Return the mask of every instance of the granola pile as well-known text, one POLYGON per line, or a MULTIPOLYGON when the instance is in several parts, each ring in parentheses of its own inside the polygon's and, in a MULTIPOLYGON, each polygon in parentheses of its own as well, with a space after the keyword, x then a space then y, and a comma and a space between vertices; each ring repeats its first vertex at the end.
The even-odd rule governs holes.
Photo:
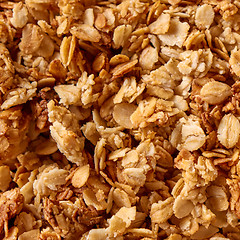
POLYGON ((0 0, 0 214, 0 239, 9 240, 103 240, 107 239, 128 240, 184 240, 191 239, 240 240, 240 119, 240 0, 102 0, 41 0, 9 1, 0 0))

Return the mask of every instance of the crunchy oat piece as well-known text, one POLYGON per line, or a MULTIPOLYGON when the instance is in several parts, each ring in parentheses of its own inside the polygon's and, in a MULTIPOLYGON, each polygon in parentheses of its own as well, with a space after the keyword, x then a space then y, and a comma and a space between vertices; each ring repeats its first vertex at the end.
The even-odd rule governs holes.
POLYGON ((31 83, 25 80, 23 80, 18 84, 17 88, 14 89, 8 92, 4 98, 4 102, 2 103, 1 108, 3 110, 8 109, 11 107, 25 103, 29 100, 31 100, 36 94, 37 88, 37 84, 38 83, 34 82, 31 83))
POLYGON ((16 4, 13 9, 13 16, 10 20, 12 24, 15 28, 22 28, 27 24, 28 20, 28 11, 25 5, 21 2, 20 2, 16 4))
POLYGON ((240 54, 240 50, 237 51, 233 52, 232 51, 229 61, 229 63, 234 73, 238 76, 240 76, 240 68, 239 64, 240 54))
POLYGON ((197 51, 187 51, 180 53, 180 58, 182 61, 178 64, 178 68, 181 73, 188 76, 192 75, 196 77, 204 77, 210 69, 213 63, 213 55, 210 49, 200 49, 197 51))
POLYGON ((159 201, 158 203, 154 203, 152 204, 150 213, 151 221, 154 223, 163 223, 169 219, 172 216, 173 212, 173 204, 174 200, 171 196, 170 198, 168 198, 164 201, 159 201))
POLYGON ((157 61, 158 63, 158 53, 157 49, 150 46, 146 48, 142 51, 142 52, 139 59, 139 63, 141 67, 145 70, 146 69, 150 70, 153 69, 154 66, 157 61))
POLYGON ((71 60, 72 60, 76 45, 76 40, 75 36, 71 36, 69 37, 64 37, 62 43, 61 41, 60 51, 60 55, 62 62, 62 64, 66 67, 70 64, 71 60))
POLYGON ((93 93, 94 89, 95 82, 94 79, 94 75, 92 74, 88 77, 86 72, 83 72, 81 76, 78 81, 77 85, 58 85, 54 88, 60 98, 60 103, 62 103, 67 106, 72 105, 78 106, 82 106, 82 105, 86 108, 88 107, 96 101, 97 101, 98 97, 99 97, 99 93, 93 93))
POLYGON ((21 240, 25 240, 30 239, 35 240, 39 239, 39 231, 40 233, 39 229, 35 229, 33 230, 27 231, 21 234, 18 239, 21 240))
POLYGON ((224 19, 226 20, 230 17, 236 14, 238 10, 237 6, 233 4, 227 0, 224 0, 219 3, 220 12, 224 19))
POLYGON ((129 72, 133 70, 133 68, 138 62, 138 60, 136 59, 128 62, 126 62, 118 65, 113 69, 112 70, 113 78, 115 78, 120 77, 129 72))
POLYGON ((229 115, 226 115, 222 118, 218 127, 218 132, 217 130, 218 135, 217 136, 219 141, 227 148, 231 148, 237 143, 239 139, 240 129, 240 124, 238 119, 232 114, 227 114, 229 115))
MULTIPOLYGON (((101 240, 105 240, 107 237, 106 229, 102 228, 98 228, 100 229, 92 229, 88 232, 87 237, 87 239, 92 240, 98 239, 101 240)), ((80 239, 85 239, 84 237, 80 239)))
POLYGON ((68 174, 68 171, 63 169, 59 169, 56 165, 51 165, 47 166, 45 166, 41 167, 44 168, 38 175, 36 180, 35 180, 33 184, 33 188, 35 195, 40 196, 38 197, 46 196, 50 195, 52 191, 57 191, 58 188, 66 183, 66 178, 68 174))
POLYGON ((122 45, 122 48, 127 40, 128 42, 128 39, 132 31, 132 26, 130 25, 121 25, 117 27, 116 27, 114 31, 113 37, 113 41, 115 48, 120 48, 122 45))
POLYGON ((135 110, 136 110, 137 106, 129 103, 120 103, 115 105, 113 111, 113 117, 116 122, 121 126, 125 127, 125 128, 129 129, 133 128, 133 125, 130 119, 130 117, 135 110))
POLYGON ((138 85, 135 77, 126 78, 128 77, 124 78, 124 81, 121 87, 117 93, 114 97, 113 102, 115 104, 120 103, 125 100, 131 103, 140 95, 141 95, 145 88, 145 84, 143 83, 139 83, 138 85))
POLYGON ((80 188, 81 187, 87 182, 90 172, 90 170, 89 165, 84 165, 86 166, 79 167, 75 172, 73 176, 71 181, 73 186, 76 188, 80 188))
POLYGON ((134 207, 129 208, 123 207, 113 216, 113 217, 109 219, 109 226, 106 230, 108 235, 111 237, 115 237, 123 235, 126 230, 130 225, 133 220, 135 219, 136 215, 136 208, 134 207))
POLYGON ((86 24, 80 24, 71 28, 70 31, 71 32, 73 36, 75 36, 79 39, 85 41, 95 42, 99 42, 101 38, 101 36, 98 31, 98 30, 93 27, 86 24))
POLYGON ((164 45, 171 46, 175 46, 182 47, 183 43, 185 40, 187 36, 189 28, 190 28, 189 24, 185 22, 183 23, 181 22, 177 19, 171 19, 170 24, 170 26, 166 34, 159 34, 158 37, 163 43, 164 45))
POLYGON ((224 83, 219 82, 215 81, 211 81, 211 82, 206 83, 202 88, 200 92, 200 96, 202 97, 204 101, 208 102, 210 104, 219 104, 223 102, 227 98, 232 95, 231 91, 231 87, 224 83))
POLYGON ((211 204, 212 208, 216 210, 217 211, 224 211, 228 209, 229 205, 228 198, 225 191, 224 191, 223 187, 215 186, 213 185, 207 188, 207 192, 209 199, 209 203, 211 204))
POLYGON ((50 37, 44 33, 41 29, 41 28, 36 25, 32 24, 27 24, 23 29, 23 33, 19 47, 21 51, 28 55, 32 54, 36 56, 41 56, 45 58, 51 57, 54 51, 54 44, 50 37))
POLYGON ((18 229, 18 234, 21 235, 22 233, 30 231, 34 229, 39 227, 37 226, 41 224, 41 221, 37 221, 31 213, 21 212, 16 218, 16 220, 14 222, 18 229))
POLYGON ((153 69, 154 64, 157 62, 158 62, 158 53, 157 49, 150 46, 146 48, 142 51, 142 52, 140 56, 139 61, 140 66, 144 69, 149 69, 149 70, 153 69))
POLYGON ((61 240, 61 239, 60 235, 55 232, 54 232, 49 228, 45 228, 47 229, 43 229, 40 234, 39 237, 40 240, 46 240, 50 239, 55 240, 61 240))
POLYGON ((170 15, 168 14, 164 14, 164 13, 160 15, 157 20, 152 23, 148 26, 150 31, 150 33, 158 35, 159 34, 166 34, 164 33, 168 32, 170 24, 170 15))
POLYGON ((27 133, 29 128, 30 120, 30 116, 24 111, 23 111, 21 107, 17 106, 4 111, 1 111, 0 115, 1 129, 1 143, 0 158, 2 163, 7 163, 10 167, 14 167, 14 163, 16 162, 16 158, 18 155, 26 150, 28 143, 27 133))
POLYGON ((192 201, 185 199, 181 196, 179 196, 175 199, 174 203, 173 208, 174 213, 177 218, 182 218, 188 216, 193 209, 194 207, 194 203, 193 205, 192 201))
POLYGON ((204 5, 199 6, 196 11, 195 20, 196 26, 200 29, 205 29, 210 27, 213 21, 214 17, 214 11, 211 5, 206 4, 202 4, 204 5))
POLYGON ((7 190, 12 179, 11 176, 10 168, 8 166, 4 165, 2 166, 0 166, 0 189, 1 191, 5 191, 7 190))
POLYGON ((1 214, 0 221, 0 231, 2 232, 4 227, 5 233, 5 235, 8 236, 8 221, 17 215, 21 210, 23 206, 23 203, 24 199, 21 193, 20 192, 19 188, 14 188, 16 189, 12 189, 1 194, 0 199, 0 210, 1 214))
POLYGON ((56 106, 53 101, 48 103, 49 120, 54 123, 50 128, 52 137, 57 143, 59 149, 65 154, 69 161, 71 161, 79 165, 84 165, 85 161, 82 154, 82 151, 84 147, 84 138, 79 134, 80 128, 74 116, 70 111, 65 108, 56 106))
POLYGON ((190 151, 196 150, 198 149, 204 144, 206 140, 206 136, 200 125, 198 120, 196 120, 189 118, 186 120, 185 118, 181 118, 172 133, 170 138, 171 144, 179 150, 183 149, 184 148, 190 151))

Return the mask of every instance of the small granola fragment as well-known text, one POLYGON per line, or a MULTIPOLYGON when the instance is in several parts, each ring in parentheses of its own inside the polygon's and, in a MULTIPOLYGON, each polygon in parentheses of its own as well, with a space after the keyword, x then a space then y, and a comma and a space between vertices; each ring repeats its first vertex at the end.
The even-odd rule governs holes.
POLYGON ((207 188, 207 193, 209 198, 208 200, 214 210, 215 209, 217 211, 224 211, 228 209, 229 205, 228 198, 226 194, 226 193, 222 187, 218 186, 215 186, 213 185, 207 188))
POLYGON ((1 145, 0 154, 0 161, 4 164, 8 164, 12 168, 17 168, 12 164, 16 162, 16 158, 19 154, 24 152, 26 150, 29 140, 27 136, 27 133, 29 129, 30 121, 30 116, 19 106, 17 106, 0 112, 0 128, 1 132, 0 141, 1 145))
POLYGON ((22 81, 21 81, 17 87, 18 88, 12 89, 12 90, 8 92, 4 98, 4 102, 2 103, 1 108, 3 110, 8 109, 11 107, 19 105, 25 103, 29 100, 31 100, 36 94, 37 88, 37 84, 38 83, 34 82, 31 83, 25 80, 24 80, 22 81))
POLYGON ((142 52, 139 59, 139 63, 142 68, 145 69, 151 70, 156 62, 158 61, 158 53, 157 49, 150 46, 146 48, 142 51, 142 52))
POLYGON ((9 167, 6 165, 2 165, 4 166, 0 166, 0 189, 1 191, 5 191, 7 190, 12 179, 11 177, 11 173, 9 167))
POLYGON ((240 58, 240 50, 237 51, 233 52, 232 51, 229 61, 229 63, 234 73, 238 76, 240 76, 240 64, 239 66, 240 58))
POLYGON ((120 77, 129 72, 132 70, 133 70, 133 68, 138 62, 138 60, 136 59, 134 60, 120 64, 115 67, 111 72, 112 72, 114 78, 120 77))
POLYGON ((27 240, 29 239, 34 240, 38 240, 39 238, 39 231, 40 233, 39 229, 36 229, 32 230, 25 232, 18 236, 20 237, 17 239, 22 240, 27 240))
POLYGON ((180 59, 182 60, 177 66, 179 70, 182 74, 187 75, 187 76, 192 75, 196 77, 204 77, 210 69, 213 63, 213 55, 210 49, 200 49, 196 51, 191 50, 180 53, 180 59))
POLYGON ((71 37, 64 37, 61 43, 60 50, 60 55, 62 63, 66 68, 70 63, 71 61, 72 60, 76 45, 76 38, 73 36, 69 36, 71 37))
POLYGON ((183 199, 182 196, 178 196, 175 200, 174 202, 173 209, 174 213, 177 218, 182 218, 188 216, 193 209, 194 208, 194 204, 192 203, 193 202, 187 199, 183 199))
POLYGON ((115 237, 123 235, 126 230, 130 225, 133 220, 135 220, 136 214, 136 207, 126 208, 127 207, 122 207, 113 217, 109 219, 109 226, 106 230, 107 234, 111 237, 115 237))
POLYGON ((23 203, 24 199, 22 194, 20 194, 20 192, 19 188, 15 188, 5 192, 0 195, 0 232, 2 232, 4 227, 5 233, 5 235, 8 236, 8 221, 17 215, 21 210, 23 206, 23 203))
POLYGON ((66 178, 68 174, 68 171, 63 169, 59 169, 56 165, 48 165, 50 166, 45 166, 45 168, 37 175, 37 179, 34 181, 33 185, 33 189, 35 193, 35 195, 41 197, 50 195, 52 191, 57 191, 60 186, 65 184, 66 182, 66 178))
POLYGON ((86 24, 80 24, 71 28, 70 32, 71 32, 73 36, 75 36, 79 39, 85 41, 95 42, 99 42, 101 38, 101 36, 98 31, 98 30, 93 27, 86 24))
POLYGON ((48 239, 55 240, 61 240, 61 239, 60 235, 55 232, 54 232, 49 228, 45 228, 47 229, 43 229, 40 234, 39 239, 40 240, 50 240, 48 239))

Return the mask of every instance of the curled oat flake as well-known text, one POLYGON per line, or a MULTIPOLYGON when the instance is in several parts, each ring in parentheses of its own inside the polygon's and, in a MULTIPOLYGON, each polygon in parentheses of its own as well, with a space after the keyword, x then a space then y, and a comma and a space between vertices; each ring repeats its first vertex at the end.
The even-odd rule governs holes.
POLYGON ((239 58, 240 39, 239 2, 230 0, 218 1, 203 0, 195 1, 166 0, 158 1, 130 0, 109 1, 47 0, 25 0, 20 3, 2 0, 0 4, 0 106, 0 239, 12 239, 68 240, 106 239, 181 240, 194 239, 219 240, 239 239, 240 198, 239 183, 240 166, 239 159, 240 110, 239 95, 239 58))

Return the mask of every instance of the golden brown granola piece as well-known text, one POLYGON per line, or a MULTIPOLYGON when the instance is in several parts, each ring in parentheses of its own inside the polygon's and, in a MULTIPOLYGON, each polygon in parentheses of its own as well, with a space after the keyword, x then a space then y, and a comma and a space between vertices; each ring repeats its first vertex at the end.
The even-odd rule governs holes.
POLYGON ((24 52, 24 54, 32 54, 36 56, 41 56, 45 58, 52 56, 54 49, 54 45, 53 41, 49 38, 49 36, 44 33, 39 26, 32 24, 27 24, 23 29, 23 33, 20 44, 19 45, 20 50, 24 52))
POLYGON ((20 153, 24 152, 27 146, 29 140, 27 136, 28 128, 29 130, 30 117, 21 106, 17 106, 4 111, 0 111, 0 130, 1 134, 0 138, 1 140, 0 161, 7 164, 12 168, 14 163, 16 158, 20 153))
POLYGON ((1 191, 5 191, 7 190, 12 179, 11 176, 11 172, 9 166, 3 165, 1 166, 0 167, 0 189, 1 191))
POLYGON ((90 206, 91 207, 86 207, 85 203, 81 198, 74 203, 69 201, 64 204, 64 201, 61 205, 59 201, 53 201, 45 197, 43 201, 44 208, 43 213, 44 211, 44 217, 55 231, 57 233, 63 237, 66 236, 80 236, 86 231, 88 227, 99 223, 102 218, 99 214, 94 207, 90 206))
POLYGON ((84 148, 84 136, 83 138, 80 131, 80 127, 74 114, 73 114, 68 110, 64 107, 56 106, 54 102, 50 101, 47 106, 48 106, 48 111, 49 121, 54 124, 50 127, 51 134, 53 138, 57 143, 58 147, 61 152, 65 154, 69 161, 76 163, 78 165, 85 165, 86 160, 84 158, 82 152, 84 148))
POLYGON ((0 232, 2 232, 4 228, 5 232, 5 235, 8 236, 8 221, 13 218, 22 210, 24 198, 22 194, 20 193, 20 189, 18 188, 16 188, 5 192, 1 194, 0 199, 0 232))
POLYGON ((61 239, 60 235, 53 231, 49 228, 45 228, 47 229, 42 230, 39 237, 39 240, 61 240, 61 239))

